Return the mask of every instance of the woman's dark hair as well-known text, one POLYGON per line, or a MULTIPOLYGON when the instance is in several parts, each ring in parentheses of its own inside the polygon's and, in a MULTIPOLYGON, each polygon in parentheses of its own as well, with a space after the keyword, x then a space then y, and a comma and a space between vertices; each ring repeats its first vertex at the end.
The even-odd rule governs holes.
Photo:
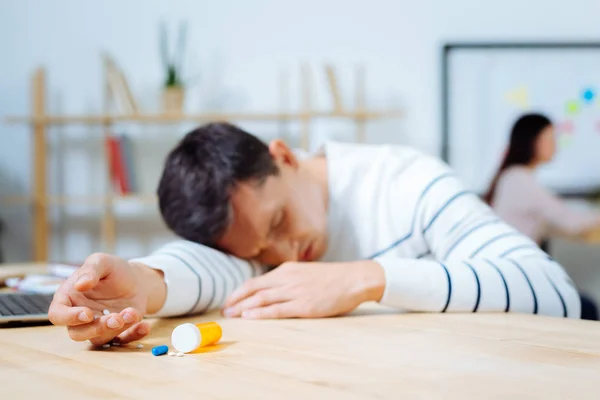
POLYGON ((502 173, 511 166, 520 165, 528 165, 534 160, 535 154, 535 145, 538 137, 543 130, 552 124, 551 120, 544 115, 531 113, 522 116, 514 123, 511 133, 509 147, 499 169, 495 175, 487 192, 484 196, 485 202, 491 205, 493 200, 497 184, 502 173))

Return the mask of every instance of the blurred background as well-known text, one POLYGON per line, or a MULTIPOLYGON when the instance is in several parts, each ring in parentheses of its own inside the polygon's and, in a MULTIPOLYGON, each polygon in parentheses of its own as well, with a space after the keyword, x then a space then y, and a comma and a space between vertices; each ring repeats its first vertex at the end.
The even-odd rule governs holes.
MULTIPOLYGON (((565 198, 573 208, 591 209, 600 183, 600 162, 595 153, 600 143, 600 102, 595 96, 600 87, 600 46, 518 50, 519 43, 600 43, 600 2, 593 0, 544 0, 489 2, 471 0, 375 1, 313 1, 234 0, 211 1, 107 0, 103 2, 0 0, 0 221, 0 253, 4 261, 48 260, 78 263, 94 251, 109 251, 124 257, 141 256, 174 237, 163 227, 156 209, 154 192, 165 154, 190 128, 213 119, 229 119, 265 140, 280 137, 293 146, 314 150, 327 139, 410 145, 446 159, 474 190, 482 194, 499 165, 514 117, 538 107, 557 122, 557 158, 541 171, 541 182, 565 198), (509 43, 518 49, 513 53, 497 49, 460 47, 465 43, 509 43)), ((600 249, 595 244, 551 237, 551 254, 565 266, 580 288, 600 300, 600 249)))

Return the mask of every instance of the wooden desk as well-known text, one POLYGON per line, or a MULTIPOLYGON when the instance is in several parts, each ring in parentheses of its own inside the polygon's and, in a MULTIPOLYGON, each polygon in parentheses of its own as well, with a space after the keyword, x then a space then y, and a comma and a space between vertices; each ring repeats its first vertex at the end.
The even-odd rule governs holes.
POLYGON ((132 345, 92 351, 88 344, 71 342, 63 328, 51 327, 0 329, 0 398, 44 399, 107 398, 130 399, 210 399, 217 398, 246 399, 354 399, 377 398, 403 399, 414 398, 499 399, 514 398, 597 399, 600 395, 600 323, 510 314, 469 314, 455 315, 399 314, 375 305, 366 305, 348 317, 314 320, 246 321, 221 319, 217 314, 185 319, 166 319, 153 321, 153 331, 140 351, 132 345), (222 324, 224 335, 221 345, 202 354, 186 355, 182 358, 150 355, 151 346, 169 343, 170 332, 179 322, 217 320, 222 324))

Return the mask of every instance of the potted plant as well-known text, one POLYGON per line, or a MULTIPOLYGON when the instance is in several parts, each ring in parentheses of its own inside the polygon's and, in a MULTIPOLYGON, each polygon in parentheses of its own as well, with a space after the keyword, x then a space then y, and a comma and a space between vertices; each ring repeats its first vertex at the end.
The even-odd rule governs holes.
POLYGON ((187 23, 181 22, 179 28, 179 32, 176 49, 173 55, 170 54, 167 28, 165 23, 162 23, 160 34, 160 46, 161 56, 165 73, 165 78, 163 90, 163 111, 167 113, 182 113, 183 111, 185 96, 185 86, 182 75, 182 69, 186 44, 187 28, 187 23))

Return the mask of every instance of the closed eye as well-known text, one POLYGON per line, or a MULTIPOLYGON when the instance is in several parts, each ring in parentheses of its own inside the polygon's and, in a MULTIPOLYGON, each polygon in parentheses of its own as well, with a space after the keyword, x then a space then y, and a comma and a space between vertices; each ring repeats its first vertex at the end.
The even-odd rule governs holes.
POLYGON ((277 214, 278 216, 274 219, 272 224, 270 228, 269 237, 272 237, 271 238, 275 236, 279 233, 283 226, 285 221, 285 213, 282 211, 277 214))

